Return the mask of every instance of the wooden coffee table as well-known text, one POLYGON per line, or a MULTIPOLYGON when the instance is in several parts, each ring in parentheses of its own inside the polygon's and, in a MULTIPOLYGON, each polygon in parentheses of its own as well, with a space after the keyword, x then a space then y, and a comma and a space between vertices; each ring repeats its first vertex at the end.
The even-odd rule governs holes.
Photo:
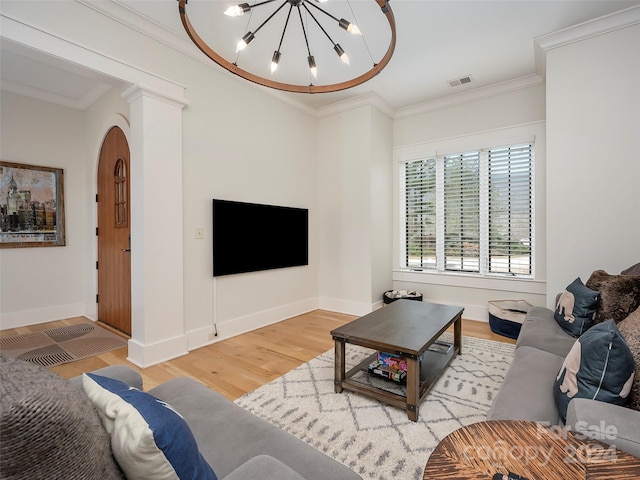
POLYGON ((419 418, 418 405, 454 357, 461 352, 462 325, 461 321, 463 308, 408 300, 399 300, 334 330, 330 332, 335 342, 335 393, 341 393, 343 389, 366 395, 378 400, 407 410, 408 419, 415 421, 419 418), (375 354, 345 373, 345 347, 347 343, 403 356, 407 359, 406 395, 397 394, 354 379, 355 375, 365 370, 374 358, 375 354), (454 328, 454 343, 447 353, 441 353, 428 349, 452 324, 454 328))
POLYGON ((494 474, 512 472, 530 480, 605 480, 640 479, 640 459, 602 443, 588 439, 581 439, 559 427, 551 429, 540 423, 516 420, 498 420, 475 423, 459 429, 444 438, 432 453, 426 465, 423 476, 424 480, 439 479, 491 480, 494 474))

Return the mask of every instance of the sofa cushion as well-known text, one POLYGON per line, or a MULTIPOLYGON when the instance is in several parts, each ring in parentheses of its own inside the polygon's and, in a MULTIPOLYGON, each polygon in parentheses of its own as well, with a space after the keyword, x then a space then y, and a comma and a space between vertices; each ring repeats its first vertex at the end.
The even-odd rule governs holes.
POLYGON ((600 323, 606 320, 612 319, 619 323, 640 306, 640 275, 611 275, 601 269, 593 272, 587 281, 586 286, 600 292, 601 299, 600 304, 595 316, 595 323, 600 323))
MULTIPOLYGON (((128 365, 124 364, 118 364, 114 365, 110 365, 93 371, 91 373, 123 382, 132 387, 142 390, 143 388, 143 381, 140 373, 128 365)), ((72 378, 68 380, 81 390, 83 390, 83 375, 81 374, 72 378)))
POLYGON ((562 329, 568 334, 576 338, 589 329, 593 324, 593 318, 599 303, 599 292, 586 287, 583 283, 580 278, 576 278, 559 297, 555 309, 554 317, 562 329))
POLYGON ((158 398, 171 404, 187 421, 196 439, 203 455, 215 469, 218 476, 224 478, 236 469, 257 455, 268 455, 288 466, 307 480, 362 480, 359 475, 325 454, 274 425, 240 407, 219 393, 190 378, 174 378, 148 391, 158 398))
POLYGON ((635 377, 631 392, 628 406, 636 410, 640 410, 640 306, 626 318, 617 325, 631 351, 633 356, 636 370, 635 377))
POLYGON ((88 398, 74 385, 43 367, 0 354, 0 477, 7 480, 28 479, 32 480, 49 479, 95 478, 107 480, 114 480, 122 478, 121 472, 112 456, 108 434, 102 427, 99 417, 88 398))
POLYGON ((129 480, 143 479, 190 480, 217 480, 216 475, 199 452, 197 444, 186 422, 170 405, 124 383, 116 380, 89 373, 83 376, 83 388, 97 409, 105 428, 111 435, 111 442, 114 454, 120 466, 129 480))
POLYGON ((516 344, 517 349, 524 346, 528 346, 552 353, 559 356, 563 359, 570 350, 576 339, 567 334, 559 325, 554 318, 554 311, 543 307, 532 307, 527 314, 516 344))
POLYGON ((640 419, 640 412, 628 408, 588 399, 576 398, 569 403, 566 423, 570 430, 613 446, 634 456, 640 457, 640 433, 638 426, 640 419))
POLYGON ((634 377, 634 363, 632 354, 613 320, 609 320, 591 328, 576 340, 573 347, 566 357, 557 375, 553 389, 554 395, 562 421, 565 421, 568 405, 572 398, 588 398, 618 405, 625 405, 628 399, 634 377))
POLYGON ((559 424, 560 419, 553 394, 553 383, 558 370, 562 364, 563 357, 528 346, 522 346, 516 349, 516 353, 497 395, 487 416, 487 420, 526 420, 544 422, 551 425, 559 424))
POLYGON ((259 455, 246 462, 224 478, 224 480, 245 480, 249 479, 272 480, 305 480, 298 474, 286 465, 270 456, 264 455, 259 455))

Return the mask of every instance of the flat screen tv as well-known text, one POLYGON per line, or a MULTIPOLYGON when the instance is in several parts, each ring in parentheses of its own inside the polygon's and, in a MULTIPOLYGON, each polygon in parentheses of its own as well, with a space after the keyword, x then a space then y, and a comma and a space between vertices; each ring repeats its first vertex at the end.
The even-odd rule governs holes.
POLYGON ((307 209, 213 199, 213 277, 297 266, 308 265, 308 213, 307 209))

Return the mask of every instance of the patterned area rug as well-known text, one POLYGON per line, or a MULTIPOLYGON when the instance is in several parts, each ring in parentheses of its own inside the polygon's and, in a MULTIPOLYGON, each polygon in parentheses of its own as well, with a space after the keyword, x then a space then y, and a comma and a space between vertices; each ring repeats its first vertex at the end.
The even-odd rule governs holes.
MULTIPOLYGON (((425 464, 431 452, 445 436, 460 427, 484 420, 496 393, 513 358, 514 345, 463 336, 463 354, 456 357, 419 406, 419 422, 409 422, 405 411, 351 392, 333 393, 334 357, 332 349, 264 386, 239 398, 236 403, 255 414, 280 427, 360 474, 364 480, 421 480, 425 464)), ((371 354, 371 350, 347 344, 346 353, 348 368, 354 366, 371 354)), ((445 334, 442 339, 452 341, 451 337, 445 334)))
POLYGON ((49 367, 96 355, 127 346, 127 340, 97 325, 89 323, 82 324, 45 330, 3 338, 0 339, 0 350, 3 354, 43 366, 49 367))

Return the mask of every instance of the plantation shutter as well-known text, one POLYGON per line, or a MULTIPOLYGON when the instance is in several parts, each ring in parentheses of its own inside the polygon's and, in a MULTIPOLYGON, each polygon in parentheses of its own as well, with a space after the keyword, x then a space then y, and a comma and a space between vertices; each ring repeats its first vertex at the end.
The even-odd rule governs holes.
POLYGON ((413 269, 531 277, 534 273, 534 246, 533 145, 528 143, 496 148, 490 148, 453 155, 440 155, 404 163, 402 192, 404 196, 404 237, 403 266, 413 269))
POLYGON ((529 276, 532 272, 532 232, 532 144, 522 145, 488 150, 489 172, 489 273, 506 273, 529 276))
POLYGON ((406 221, 405 230, 405 258, 406 266, 410 268, 436 268, 436 158, 431 158, 406 163, 405 168, 405 215, 406 221))
POLYGON ((457 155, 444 156, 444 270, 475 272, 480 272, 480 152, 475 151, 457 155))

